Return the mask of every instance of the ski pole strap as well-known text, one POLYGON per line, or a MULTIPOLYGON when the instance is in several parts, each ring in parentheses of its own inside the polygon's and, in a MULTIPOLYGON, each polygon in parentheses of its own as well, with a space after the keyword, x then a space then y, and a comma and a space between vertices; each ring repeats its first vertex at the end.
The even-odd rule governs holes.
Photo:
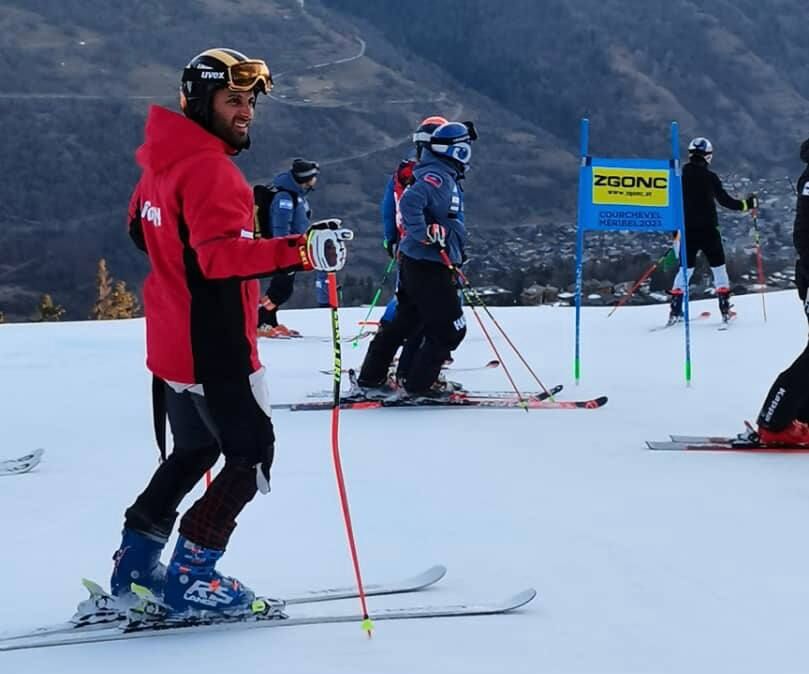
POLYGON ((468 280, 461 270, 461 269, 454 265, 447 253, 445 248, 441 247, 439 252, 443 262, 452 272, 454 272, 463 288, 469 286, 468 280))

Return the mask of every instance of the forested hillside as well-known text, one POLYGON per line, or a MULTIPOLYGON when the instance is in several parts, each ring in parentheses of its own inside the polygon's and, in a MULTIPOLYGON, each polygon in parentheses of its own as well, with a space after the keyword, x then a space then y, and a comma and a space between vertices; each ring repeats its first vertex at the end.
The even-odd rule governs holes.
MULTIPOLYGON (((367 2, 363 0, 190 0, 183 2, 110 3, 99 0, 9 0, 0 7, 0 58, 6 78, 0 101, 5 144, 0 159, 0 309, 9 320, 26 319, 45 291, 66 307, 68 318, 86 318, 92 305, 96 262, 104 256, 113 275, 138 289, 147 266, 123 233, 127 199, 138 172, 133 160, 150 103, 176 107, 179 72, 191 56, 211 46, 231 46, 267 60, 276 77, 272 100, 261 100, 252 132, 254 146, 237 160, 251 181, 266 181, 298 155, 320 161, 324 171, 312 201, 316 216, 341 216, 358 231, 345 286, 365 289, 380 276, 385 259, 380 247, 378 203, 389 172, 409 149, 409 136, 418 120, 433 113, 475 121, 481 133, 467 185, 467 216, 475 234, 470 249, 497 255, 499 243, 535 225, 558 237, 575 217, 575 179, 579 117, 591 116, 593 152, 639 155, 666 152, 669 120, 678 119, 684 136, 700 133, 714 140, 718 170, 756 177, 793 175, 798 168, 796 146, 804 136, 809 90, 802 35, 807 11, 794 0, 774 0, 763 7, 751 1, 636 3, 609 1, 513 0, 495 5, 478 0, 367 2)), ((312 303, 311 293, 296 294, 296 303, 312 303)), ((358 302, 365 290, 346 299, 358 302)))
POLYGON ((323 0, 325 5, 364 19, 382 30, 392 42, 438 64, 464 84, 499 101, 505 107, 555 135, 565 147, 575 149, 577 120, 584 115, 592 116, 594 141, 603 153, 658 153, 670 119, 679 120, 685 134, 710 136, 719 152, 739 164, 765 168, 794 163, 796 141, 804 139, 809 129, 809 70, 806 66, 805 39, 809 10, 798 0, 735 0, 644 2, 613 0, 532 0, 440 2, 413 0, 407 3, 369 2, 362 0, 323 0))

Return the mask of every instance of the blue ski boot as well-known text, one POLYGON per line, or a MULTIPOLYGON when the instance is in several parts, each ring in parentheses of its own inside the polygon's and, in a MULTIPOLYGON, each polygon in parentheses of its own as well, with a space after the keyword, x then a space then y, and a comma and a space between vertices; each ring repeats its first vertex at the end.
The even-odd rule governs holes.
POLYGON ((110 583, 112 595, 119 596, 129 593, 133 582, 148 588, 156 595, 161 595, 165 586, 166 566, 160 563, 160 556, 165 543, 129 528, 123 528, 121 546, 113 555, 114 567, 110 583))
POLYGON ((215 570, 216 563, 225 551, 198 546, 181 535, 178 539, 176 547, 167 571, 164 599, 165 603, 178 613, 204 613, 209 611, 235 617, 247 613, 251 613, 251 606, 256 597, 253 591, 243 585, 236 579, 224 576, 215 570))

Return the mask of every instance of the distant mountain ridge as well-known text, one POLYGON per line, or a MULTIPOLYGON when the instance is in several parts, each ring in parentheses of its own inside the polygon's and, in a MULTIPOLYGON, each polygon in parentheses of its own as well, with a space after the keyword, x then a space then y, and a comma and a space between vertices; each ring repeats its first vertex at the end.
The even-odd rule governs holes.
POLYGON ((601 152, 648 154, 664 148, 667 121, 678 120, 686 136, 703 135, 712 138, 718 153, 735 163, 759 169, 795 164, 798 142, 809 135, 809 70, 806 66, 807 7, 797 0, 774 0, 764 3, 753 0, 672 0, 664 2, 633 2, 614 0, 513 0, 496 4, 483 0, 448 2, 369 3, 362 0, 322 0, 326 6, 367 20, 395 44, 439 65, 463 84, 493 98, 508 109, 557 137, 567 149, 575 149, 577 120, 586 114, 593 118, 593 137, 601 152))
MULTIPOLYGON (((668 150, 668 121, 678 119, 684 135, 702 133, 714 140, 719 166, 752 174, 795 172, 809 85, 805 70, 800 5, 793 0, 774 0, 764 10, 751 1, 640 3, 582 0, 577 2, 513 0, 495 6, 478 0, 397 3, 350 0, 195 0, 182 3, 154 0, 129 5, 99 1, 10 0, 0 7, 0 48, 7 80, 0 98, 4 135, 0 189, 0 310, 14 320, 30 314, 39 293, 48 292, 67 307, 69 318, 85 318, 92 303, 95 262, 105 256, 112 273, 138 288, 148 264, 127 241, 124 220, 129 193, 139 173, 132 156, 141 139, 147 106, 154 103, 176 108, 179 71, 192 55, 210 46, 232 46, 267 60, 277 79, 271 100, 261 100, 252 132, 253 147, 236 159, 251 181, 268 180, 298 155, 321 161, 323 176, 311 200, 316 217, 338 215, 358 231, 347 273, 368 285, 379 278, 386 259, 381 251, 378 203, 390 171, 410 150, 410 133, 420 118, 434 113, 475 120, 481 134, 467 182, 467 209, 474 245, 494 246, 512 228, 532 223, 550 227, 575 219, 578 118, 587 113, 592 119, 593 151, 608 154, 658 154, 668 150), (768 40, 759 39, 766 24, 768 40)), ((311 304, 313 297, 306 289, 294 297, 296 303, 311 304)))
MULTIPOLYGON (((422 117, 438 113, 476 119, 487 135, 477 155, 481 170, 470 175, 470 205, 477 222, 521 223, 536 216, 526 200, 494 201, 483 193, 487 172, 509 172, 538 192, 550 185, 555 193, 569 196, 575 158, 553 146, 553 139, 487 99, 461 87, 438 68, 415 57, 404 68, 380 64, 373 54, 393 51, 372 27, 361 33, 348 19, 330 10, 290 0, 224 2, 213 0, 178 3, 156 0, 128 5, 91 0, 67 3, 55 0, 11 0, 0 8, 0 39, 8 80, 0 97, 6 144, 0 159, 5 179, 0 186, 0 310, 16 320, 29 315, 39 292, 49 292, 68 309, 70 318, 84 318, 92 304, 95 262, 106 256, 111 273, 138 286, 146 270, 146 262, 130 245, 124 231, 127 201, 138 174, 132 155, 142 139, 143 122, 149 103, 176 107, 180 69, 193 55, 210 46, 227 45, 266 59, 277 78, 271 101, 261 99, 251 133, 254 145, 236 160, 251 181, 268 180, 298 155, 320 161, 324 171, 311 201, 316 217, 338 215, 357 230, 349 274, 376 280, 385 262, 377 207, 388 177, 400 159, 411 151, 410 133, 422 117)), ((292 299, 311 304, 313 297, 302 291, 292 299)))

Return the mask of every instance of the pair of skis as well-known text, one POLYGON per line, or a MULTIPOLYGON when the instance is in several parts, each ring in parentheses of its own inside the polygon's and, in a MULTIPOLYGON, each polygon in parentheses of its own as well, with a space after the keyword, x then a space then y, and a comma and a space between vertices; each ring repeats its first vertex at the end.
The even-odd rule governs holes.
MULTIPOLYGON (((442 371, 455 373, 466 372, 474 372, 499 368, 501 361, 494 359, 481 366, 458 367, 454 367, 451 363, 442 367, 442 371)), ((333 370, 321 369, 319 372, 326 375, 333 376, 333 370)), ((341 370, 341 374, 347 375, 353 370, 350 368, 345 368, 341 370)))
MULTIPOLYGON (((514 392, 490 392, 458 391, 441 398, 415 397, 404 397, 378 400, 368 399, 343 399, 340 404, 340 409, 353 410, 361 410, 385 408, 456 408, 525 409, 596 409, 604 406, 608 400, 606 395, 587 400, 565 401, 556 400, 551 397, 562 391, 562 386, 558 385, 549 390, 550 396, 545 392, 524 393, 520 400, 514 392)), ((333 401, 320 400, 273 405, 274 408, 287 409, 294 411, 304 411, 327 410, 332 408, 333 401)))
MULTIPOLYGON (((165 636, 181 633, 209 633, 260 628, 348 622, 362 623, 363 615, 325 612, 317 615, 282 618, 262 618, 258 616, 248 616, 201 623, 152 622, 136 625, 128 630, 124 614, 112 618, 109 622, 84 624, 64 623, 41 627, 30 631, 0 636, 0 652, 75 644, 83 644, 165 636)), ((376 621, 504 614, 518 609, 532 601, 537 593, 532 587, 500 601, 478 603, 438 604, 407 608, 384 608, 371 611, 371 618, 376 621)), ((437 583, 446 573, 446 567, 437 565, 411 578, 389 583, 365 586, 365 593, 369 596, 389 595, 422 591, 437 583)), ((355 587, 316 590, 286 598, 286 607, 354 598, 358 596, 355 587)), ((92 597, 104 592, 94 583, 84 581, 91 594, 91 599, 103 600, 105 595, 92 597)))
MULTIPOLYGON (((313 336, 301 334, 294 335, 277 336, 273 337, 261 336, 260 337, 269 341, 291 341, 316 342, 331 343, 332 337, 313 336)), ((340 341, 343 343, 352 343, 372 337, 377 333, 374 331, 366 331, 364 330, 359 333, 350 337, 342 337, 340 341)))
POLYGON ((709 436, 671 435, 669 441, 647 441, 648 448, 652 450, 673 451, 714 451, 773 453, 809 453, 809 446, 770 445, 762 442, 753 435, 743 435, 734 437, 728 436, 709 436))
POLYGON ((36 449, 30 453, 20 457, 3 461, 0 461, 0 475, 12 475, 25 473, 30 471, 40 463, 45 449, 36 449))
MULTIPOLYGON (((667 323, 650 328, 650 332, 654 332, 663 330, 680 325, 684 322, 684 319, 673 320, 670 318, 667 323)), ((711 315, 711 311, 704 311, 691 317, 689 322, 692 323, 708 319, 711 315)))
MULTIPOLYGON (((684 320, 673 320, 669 319, 668 323, 650 328, 650 332, 654 332, 664 330, 682 324, 684 320)), ((722 331, 727 330, 732 320, 736 318, 736 311, 731 311, 728 317, 723 319, 717 330, 722 331)), ((690 318, 690 323, 706 320, 712 316, 711 311, 704 311, 690 318)))
MULTIPOLYGON (((341 374, 347 376, 349 380, 349 389, 342 396, 347 400, 355 400, 361 397, 360 388, 357 382, 358 374, 354 368, 341 369, 341 374)), ((446 363, 442 369, 442 373, 450 373, 471 372, 495 369, 500 366, 500 361, 495 359, 490 361, 482 366, 463 367, 455 368, 446 363)), ((470 391, 456 383, 455 388, 460 392, 481 397, 503 397, 510 398, 515 397, 514 391, 470 391)), ((554 387, 547 392, 525 393, 523 397, 543 399, 554 396, 562 390, 563 386, 559 385, 554 387)), ((332 390, 321 390, 308 393, 307 398, 323 399, 328 397, 332 394, 332 390)), ((321 373, 333 376, 332 370, 320 370, 321 373)), ((395 379, 395 371, 390 371, 389 376, 390 381, 395 379)), ((281 404, 274 407, 290 408, 291 404, 281 404)))

